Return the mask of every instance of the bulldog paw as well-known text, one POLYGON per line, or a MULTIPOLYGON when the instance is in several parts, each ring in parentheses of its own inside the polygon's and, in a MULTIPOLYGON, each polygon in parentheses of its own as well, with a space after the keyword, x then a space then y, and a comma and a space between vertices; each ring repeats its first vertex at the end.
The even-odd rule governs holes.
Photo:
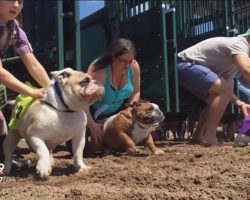
POLYGON ((82 165, 84 166, 78 167, 78 169, 76 168, 78 172, 85 172, 91 169, 92 167, 86 165, 82 165))
POLYGON ((127 149, 127 153, 130 155, 137 155, 142 153, 144 152, 136 147, 131 147, 127 149))
POLYGON ((40 162, 39 161, 36 167, 36 171, 42 179, 48 179, 48 178, 52 171, 52 168, 50 164, 47 164, 40 162))
POLYGON ((157 148, 153 153, 155 155, 160 155, 166 153, 162 150, 157 148))
POLYGON ((130 150, 132 149, 128 150, 127 149, 127 153, 132 156, 137 156, 141 157, 148 156, 148 153, 136 148, 137 149, 130 150))

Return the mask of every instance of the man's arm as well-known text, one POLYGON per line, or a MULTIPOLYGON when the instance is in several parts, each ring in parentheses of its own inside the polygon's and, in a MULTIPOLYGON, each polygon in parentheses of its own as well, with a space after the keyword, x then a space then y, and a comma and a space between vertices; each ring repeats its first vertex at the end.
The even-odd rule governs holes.
POLYGON ((243 54, 235 54, 237 55, 233 55, 233 57, 234 61, 238 68, 239 72, 243 77, 246 84, 250 86, 250 58, 247 56, 243 54))

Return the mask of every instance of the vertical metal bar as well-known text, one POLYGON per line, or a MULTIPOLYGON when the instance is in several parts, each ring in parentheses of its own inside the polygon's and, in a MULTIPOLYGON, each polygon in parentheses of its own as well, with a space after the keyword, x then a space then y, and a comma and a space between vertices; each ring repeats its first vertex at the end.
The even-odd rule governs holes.
POLYGON ((138 13, 136 14, 138 14, 142 13, 141 4, 139 0, 137 1, 138 7, 138 13))
POLYGON ((165 101, 166 105, 165 104, 167 112, 170 112, 170 104, 169 99, 170 101, 169 86, 169 81, 168 64, 167 47, 167 37, 166 22, 165 9, 163 8, 161 8, 161 16, 162 24, 161 22, 162 28, 162 32, 163 48, 163 52, 162 56, 163 62, 162 61, 164 72, 164 79, 163 79, 165 87, 165 91, 166 97, 165 101))
MULTIPOLYGON (((204 13, 202 13, 202 0, 198 2, 196 1, 194 12, 194 15, 195 13, 198 19, 197 23, 196 25, 196 20, 193 15, 194 21, 194 27, 198 27, 199 31, 199 34, 202 33, 204 28, 203 29, 204 24, 202 27, 201 23, 202 25, 204 21, 203 22, 204 18, 203 17, 204 13), (195 12, 198 10, 199 13, 195 12)), ((191 15, 193 13, 192 11, 191 15)))
POLYGON ((195 35, 195 31, 194 33, 195 28, 194 30, 195 24, 194 18, 195 12, 194 12, 196 9, 195 2, 192 1, 187 3, 189 3, 189 20, 192 21, 192 25, 191 26, 192 28, 190 29, 191 35, 191 37, 194 37, 195 35))
POLYGON ((173 3, 173 13, 172 24, 173 24, 172 28, 173 32, 173 36, 174 50, 175 50, 174 55, 174 74, 175 90, 175 112, 179 112, 180 111, 179 98, 179 82, 177 66, 177 40, 176 23, 176 7, 175 0, 173 0, 172 5, 173 3))
POLYGON ((135 7, 133 6, 134 5, 134 0, 130 0, 129 2, 130 2, 130 5, 129 5, 129 12, 130 14, 129 14, 129 17, 131 17, 135 15, 135 7), (131 2, 130 2, 131 1, 131 2))
POLYGON ((155 8, 155 0, 151 0, 151 8, 155 8))
POLYGON ((211 32, 212 30, 212 22, 213 24, 212 20, 212 16, 216 15, 215 14, 214 10, 212 9, 214 5, 215 2, 211 2, 211 4, 209 5, 207 5, 208 13, 212 13, 209 15, 208 14, 208 18, 207 18, 209 22, 208 25, 208 31, 211 32))
POLYGON ((127 18, 130 18, 131 16, 131 8, 130 4, 131 6, 130 0, 128 0, 126 5, 127 11, 127 18))
POLYGON ((63 1, 57 1, 57 27, 58 43, 58 48, 57 53, 59 69, 63 69, 64 67, 64 45, 63 28, 63 1))
POLYGON ((126 4, 123 0, 120 4, 121 5, 122 15, 122 20, 123 22, 126 18, 126 4))
MULTIPOLYGON (((187 38, 188 37, 187 28, 187 16, 188 16, 187 12, 187 8, 186 1, 184 0, 182 8, 183 12, 183 21, 184 27, 183 25, 184 37, 187 38)), ((181 5, 182 2, 179 1, 181 5)))
POLYGON ((76 41, 75 40, 76 44, 76 50, 75 48, 76 54, 76 69, 80 71, 82 66, 81 65, 81 41, 80 24, 80 1, 75 1, 75 17, 76 33, 76 37, 75 35, 76 41))
POLYGON ((191 22, 189 16, 189 5, 186 0, 184 0, 184 9, 185 17, 184 15, 185 19, 185 25, 184 29, 186 34, 186 38, 189 37, 190 37, 190 32, 191 22))
POLYGON ((205 7, 206 17, 206 23, 207 21, 206 25, 207 23, 206 28, 206 32, 210 32, 211 28, 210 30, 210 23, 211 25, 210 20, 211 22, 210 18, 212 14, 213 15, 214 14, 212 10, 210 10, 211 5, 212 7, 213 2, 211 1, 208 3, 209 2, 205 3, 207 2, 204 3, 205 7))
MULTIPOLYGON (((198 12, 194 14, 196 14, 198 19, 198 23, 197 24, 195 23, 194 24, 195 27, 198 27, 198 33, 200 34, 204 32, 204 13, 202 12, 203 0, 202 0, 198 2, 196 1, 195 7, 197 7, 193 10, 195 11, 197 10, 198 12)), ((196 22, 195 18, 194 21, 194 22, 196 22)))
POLYGON ((180 1, 176 0, 174 2, 176 6, 176 10, 175 17, 176 15, 178 16, 178 20, 176 20, 176 24, 177 23, 176 25, 178 28, 177 27, 178 33, 176 34, 180 35, 178 34, 184 31, 183 24, 183 12, 184 14, 183 9, 183 7, 180 1))
POLYGON ((231 0, 231 4, 233 7, 233 13, 232 17, 235 21, 236 29, 237 27, 238 32, 240 32, 240 22, 238 14, 237 3, 233 0, 231 0))
POLYGON ((121 2, 120 4, 122 12, 122 20, 120 21, 124 21, 126 18, 126 7, 124 6, 126 6, 125 2, 121 2))
POLYGON ((208 0, 208 1, 204 2, 204 0, 202 0, 200 5, 200 9, 202 22, 202 27, 201 25, 202 29, 202 33, 203 35, 206 31, 207 33, 207 23, 208 25, 207 20, 208 22, 207 17, 208 13, 205 11, 207 11, 206 8, 206 2, 209 4, 211 1, 208 0))
POLYGON ((143 5, 143 12, 147 11, 146 10, 146 2, 144 0, 143 5))
POLYGON ((247 2, 248 1, 243 2, 245 3, 244 16, 245 14, 246 22, 246 27, 244 27, 245 31, 249 28, 250 24, 249 23, 249 12, 247 12, 247 9, 249 9, 249 1, 247 2), (248 7, 247 5, 248 2, 248 7))
POLYGON ((224 28, 225 35, 228 36, 229 36, 229 33, 230 27, 228 13, 229 8, 228 7, 227 0, 224 0, 223 3, 223 10, 221 11, 224 11, 224 15, 222 16, 224 16, 224 20, 223 20, 225 25, 226 25, 224 28))
POLYGON ((230 25, 233 29, 233 35, 234 37, 237 32, 237 30, 235 30, 239 27, 236 26, 236 19, 235 19, 236 17, 234 4, 234 0, 230 0, 230 6, 229 6, 231 10, 228 12, 231 13, 229 17, 230 17, 230 25))

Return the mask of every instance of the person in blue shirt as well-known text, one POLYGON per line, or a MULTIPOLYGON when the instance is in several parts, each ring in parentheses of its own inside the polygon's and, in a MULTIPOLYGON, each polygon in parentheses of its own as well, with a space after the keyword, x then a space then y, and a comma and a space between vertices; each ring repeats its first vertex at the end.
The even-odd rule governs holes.
POLYGON ((95 103, 90 108, 87 112, 88 121, 87 125, 90 131, 91 141, 91 148, 93 151, 98 150, 102 147, 102 139, 103 137, 102 126, 105 119, 110 116, 117 113, 124 108, 125 103, 132 103, 140 99, 140 82, 141 78, 140 73, 140 67, 138 63, 135 59, 136 54, 136 50, 132 41, 124 38, 120 38, 112 42, 105 52, 90 65, 87 73, 89 74, 100 83, 104 85, 105 89, 105 96, 99 101, 95 103))

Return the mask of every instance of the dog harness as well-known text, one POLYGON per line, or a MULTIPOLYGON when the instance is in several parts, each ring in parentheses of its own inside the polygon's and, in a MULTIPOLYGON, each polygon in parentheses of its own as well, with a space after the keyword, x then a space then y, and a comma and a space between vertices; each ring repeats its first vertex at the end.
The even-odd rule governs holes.
MULTIPOLYGON (((16 97, 15 102, 15 104, 13 109, 12 112, 9 124, 9 128, 13 129, 14 130, 18 130, 20 126, 20 122, 21 120, 27 112, 28 109, 34 102, 39 101, 29 96, 25 96, 25 95, 20 94, 16 97)), ((25 84, 32 88, 37 89, 37 88, 33 86, 28 82, 25 83, 25 84)))
POLYGON ((11 118, 9 124, 9 128, 13 129, 14 130, 18 130, 20 126, 20 122, 21 120, 27 112, 28 108, 37 100, 29 96, 19 95, 18 95, 16 99, 16 102, 12 112, 11 118))
MULTIPOLYGON (((15 105, 12 111, 12 113, 11 118, 9 123, 9 127, 14 130, 18 130, 20 126, 20 123, 23 118, 27 112, 29 107, 34 103, 40 100, 35 99, 29 96, 25 96, 20 94, 20 95, 17 96, 15 105)), ((65 102, 63 98, 62 93, 60 89, 59 85, 57 81, 55 81, 53 86, 54 86, 55 91, 61 102, 64 106, 67 109, 63 110, 60 110, 50 103, 43 100, 41 100, 39 101, 61 112, 76 112, 72 110, 71 110, 65 102)), ((34 87, 30 84, 30 83, 26 82, 25 84, 35 89, 38 89, 34 87)))

